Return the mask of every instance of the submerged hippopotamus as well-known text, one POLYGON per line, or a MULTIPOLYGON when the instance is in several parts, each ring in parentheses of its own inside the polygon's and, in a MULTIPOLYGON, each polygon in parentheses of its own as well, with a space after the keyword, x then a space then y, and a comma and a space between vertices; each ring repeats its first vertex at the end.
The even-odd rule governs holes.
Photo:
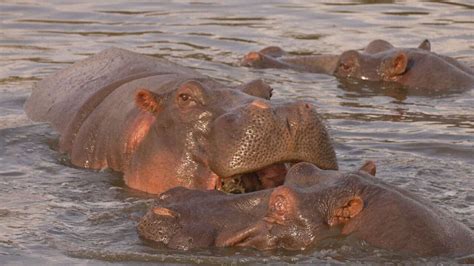
POLYGON ((339 239, 343 236, 351 235, 373 246, 403 253, 426 256, 443 255, 461 255, 474 253, 474 232, 428 202, 408 192, 388 184, 375 177, 375 163, 368 162, 357 171, 346 173, 333 170, 323 170, 309 163, 299 163, 290 168, 283 185, 278 187, 245 194, 227 194, 220 191, 201 191, 178 188, 163 193, 156 202, 155 206, 142 218, 138 225, 138 234, 145 239, 161 243, 171 248, 186 249, 213 246, 226 247, 230 246, 251 247, 263 250, 282 248, 292 250, 301 250, 317 246, 326 239, 339 239))
POLYGON ((385 40, 374 40, 363 51, 351 50, 346 51, 339 55, 290 56, 279 47, 268 47, 256 52, 251 52, 244 57, 241 64, 247 66, 258 68, 288 68, 306 72, 323 73, 345 78, 353 78, 372 81, 379 81, 394 82, 412 89, 420 89, 430 91, 459 91, 474 88, 474 70, 452 58, 431 52, 431 43, 427 40, 423 41, 418 48, 397 48, 385 40))
POLYGON ((226 86, 209 77, 170 62, 116 48, 111 48, 51 75, 38 83, 25 105, 26 114, 33 120, 50 122, 60 133, 60 151, 69 154, 73 165, 95 169, 109 168, 123 172, 126 184, 132 188, 151 193, 160 193, 177 186, 201 189, 222 189, 226 187, 248 191, 277 186, 283 182, 286 174, 285 163, 304 161, 311 162, 324 169, 337 169, 336 156, 326 129, 312 105, 304 102, 270 102, 271 88, 260 80, 235 87, 226 86))

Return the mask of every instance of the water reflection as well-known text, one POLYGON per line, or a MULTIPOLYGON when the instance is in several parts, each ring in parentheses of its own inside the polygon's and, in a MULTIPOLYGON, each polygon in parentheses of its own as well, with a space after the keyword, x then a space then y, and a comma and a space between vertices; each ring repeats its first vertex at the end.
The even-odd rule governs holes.
POLYGON ((439 91, 422 89, 412 88, 408 88, 398 83, 391 82, 368 81, 356 79, 348 79, 338 78, 339 82, 338 87, 346 92, 345 97, 349 98, 370 97, 380 95, 391 97, 401 102, 405 101, 410 96, 439 97, 444 97, 462 93, 458 91, 439 91))
POLYGON ((353 0, 348 2, 342 1, 337 1, 327 2, 324 4, 329 5, 345 5, 368 4, 386 4, 395 3, 395 1, 393 0, 353 0))

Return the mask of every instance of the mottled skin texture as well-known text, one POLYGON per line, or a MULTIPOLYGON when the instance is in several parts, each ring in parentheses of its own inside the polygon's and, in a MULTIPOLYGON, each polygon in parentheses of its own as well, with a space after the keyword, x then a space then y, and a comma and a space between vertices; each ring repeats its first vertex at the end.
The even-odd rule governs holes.
POLYGON ((357 171, 347 173, 331 170, 322 170, 309 163, 300 163, 293 166, 288 172, 284 185, 278 187, 245 194, 228 194, 218 191, 200 191, 176 188, 162 194, 154 207, 143 217, 138 226, 140 237, 161 243, 172 248, 186 249, 213 246, 225 247, 230 246, 251 247, 264 250, 281 248, 292 250, 299 250, 315 247, 325 239, 351 235, 375 247, 387 249, 407 254, 426 256, 446 255, 451 256, 470 254, 474 251, 474 234, 468 227, 458 222, 429 202, 401 189, 387 184, 375 177, 375 163, 369 162, 357 171))
POLYGON ((394 82, 409 88, 431 91, 460 91, 474 88, 474 70, 452 58, 431 52, 431 43, 427 40, 423 41, 418 48, 397 48, 383 40, 375 40, 368 44, 366 48, 361 51, 353 50, 346 51, 339 55, 290 56, 279 47, 268 47, 256 52, 251 52, 242 59, 242 65, 258 68, 288 68, 306 72, 323 73, 343 78, 353 78, 372 81, 379 81, 394 82))
MULTIPOLYGON (((337 169, 336 157, 326 130, 315 110, 310 104, 302 102, 290 102, 270 103, 271 88, 259 79, 236 87, 229 87, 187 68, 159 59, 116 48, 111 48, 77 63, 44 79, 37 84, 25 105, 26 114, 35 121, 49 121, 60 134, 60 151, 69 154, 74 165, 95 169, 109 168, 123 172, 126 184, 133 188, 151 193, 159 193, 177 186, 201 189, 220 189, 222 179, 244 174, 263 187, 276 186, 267 180, 278 182, 281 178, 272 171, 288 161, 305 161, 312 162, 325 169, 337 169)), ((278 175, 286 174, 286 170, 278 175)))

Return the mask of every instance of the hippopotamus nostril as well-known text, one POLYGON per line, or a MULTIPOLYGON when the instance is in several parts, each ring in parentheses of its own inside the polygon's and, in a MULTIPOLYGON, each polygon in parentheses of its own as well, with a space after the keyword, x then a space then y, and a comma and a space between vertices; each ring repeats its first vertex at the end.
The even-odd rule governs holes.
POLYGON ((284 119, 286 120, 286 126, 288 131, 291 132, 291 126, 292 128, 291 123, 288 118, 284 119))
POLYGON ((313 107, 311 103, 304 101, 300 101, 296 103, 297 109, 301 112, 306 112, 312 109, 313 107))
POLYGON ((298 116, 296 115, 290 115, 286 117, 285 122, 286 128, 291 137, 292 138, 286 141, 293 143, 292 139, 295 138, 300 128, 300 120, 298 116))
POLYGON ((258 52, 252 52, 248 53, 246 57, 245 58, 245 59, 250 60, 258 60, 262 57, 261 56, 258 52))
POLYGON ((256 107, 260 109, 269 109, 271 107, 269 103, 266 101, 259 99, 257 99, 253 101, 250 104, 250 106, 256 107))

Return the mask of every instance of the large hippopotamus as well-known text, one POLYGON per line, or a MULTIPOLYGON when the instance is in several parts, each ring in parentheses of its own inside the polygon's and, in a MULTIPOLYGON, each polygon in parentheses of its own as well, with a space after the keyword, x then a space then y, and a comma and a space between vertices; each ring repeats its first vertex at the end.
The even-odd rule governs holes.
POLYGON ((305 161, 313 163, 324 169, 337 169, 336 156, 329 136, 322 121, 311 104, 304 102, 270 102, 271 88, 259 79, 233 88, 190 69, 167 61, 117 48, 110 48, 49 76, 37 84, 25 105, 26 114, 33 120, 50 122, 60 134, 59 148, 61 152, 69 154, 72 164, 82 167, 96 169, 110 168, 124 173, 125 183, 132 188, 151 193, 160 193, 177 186, 200 189, 222 189, 250 191, 281 185, 286 173, 285 163, 305 161))
POLYGON ((160 243, 171 248, 188 249, 212 246, 224 247, 235 246, 256 248, 262 250, 277 249, 300 250, 316 247, 326 239, 337 239, 350 235, 373 246, 406 254, 425 256, 443 255, 448 256, 463 256, 474 252, 474 233, 466 226, 458 222, 429 202, 406 191, 390 185, 375 177, 375 164, 369 161, 357 171, 349 172, 342 172, 334 170, 323 170, 312 164, 303 162, 294 165, 289 169, 283 186, 244 194, 227 194, 220 191, 200 191, 178 188, 163 193, 138 224, 138 233, 144 239, 160 243))
POLYGON ((241 65, 259 68, 288 68, 306 72, 323 73, 343 78, 353 78, 371 81, 381 81, 397 83, 411 89, 417 89, 435 92, 440 91, 460 91, 474 88, 474 70, 452 58, 431 52, 431 43, 426 39, 416 48, 397 48, 385 40, 373 40, 362 51, 352 50, 345 51, 339 55, 290 56, 281 48, 273 46, 265 48, 257 52, 249 52, 241 61, 241 65))

